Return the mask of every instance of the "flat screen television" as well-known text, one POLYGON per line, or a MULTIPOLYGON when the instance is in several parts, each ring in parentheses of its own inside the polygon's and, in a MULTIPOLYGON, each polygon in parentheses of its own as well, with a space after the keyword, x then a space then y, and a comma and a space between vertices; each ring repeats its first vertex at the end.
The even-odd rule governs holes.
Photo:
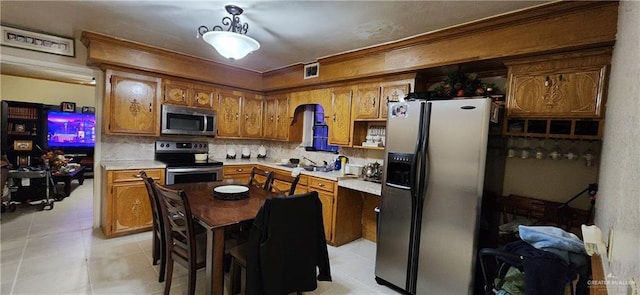
POLYGON ((47 115, 47 146, 50 148, 69 148, 73 147, 80 148, 93 148, 95 144, 95 114, 65 112, 49 111, 47 115))

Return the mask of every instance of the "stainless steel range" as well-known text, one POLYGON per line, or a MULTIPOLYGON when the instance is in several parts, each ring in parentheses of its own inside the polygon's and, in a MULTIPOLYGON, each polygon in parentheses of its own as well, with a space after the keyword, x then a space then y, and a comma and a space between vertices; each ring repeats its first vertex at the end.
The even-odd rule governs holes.
POLYGON ((222 162, 210 160, 206 157, 200 161, 196 160, 197 154, 208 154, 208 142, 196 142, 160 141, 156 141, 155 146, 155 160, 165 163, 167 165, 166 172, 166 184, 205 182, 223 180, 223 175, 222 162))

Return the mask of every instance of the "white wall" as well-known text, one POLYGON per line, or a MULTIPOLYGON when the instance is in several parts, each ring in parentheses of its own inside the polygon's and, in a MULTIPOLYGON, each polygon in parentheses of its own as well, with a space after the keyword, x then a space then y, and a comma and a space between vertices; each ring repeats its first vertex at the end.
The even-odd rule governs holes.
MULTIPOLYGON (((617 40, 614 48, 608 95, 600 177, 595 222, 602 230, 606 240, 609 232, 613 231, 613 244, 610 249, 611 253, 610 264, 605 266, 605 271, 609 271, 620 280, 629 280, 634 278, 636 285, 640 282, 640 115, 640 1, 620 1, 617 40)), ((609 294, 632 294, 629 286, 609 286, 609 294)))
POLYGON ((77 112, 80 112, 82 106, 88 106, 95 107, 95 86, 82 85, 29 78, 7 75, 0 75, 0 100, 31 102, 53 105, 59 105, 63 101, 76 103, 77 112))

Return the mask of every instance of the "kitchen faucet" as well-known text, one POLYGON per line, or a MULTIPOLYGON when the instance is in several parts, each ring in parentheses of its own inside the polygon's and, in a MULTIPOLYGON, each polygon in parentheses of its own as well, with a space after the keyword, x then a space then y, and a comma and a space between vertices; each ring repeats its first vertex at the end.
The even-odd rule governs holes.
POLYGON ((308 161, 314 165, 315 166, 317 166, 317 163, 310 159, 305 156, 303 156, 303 160, 304 159, 308 161))

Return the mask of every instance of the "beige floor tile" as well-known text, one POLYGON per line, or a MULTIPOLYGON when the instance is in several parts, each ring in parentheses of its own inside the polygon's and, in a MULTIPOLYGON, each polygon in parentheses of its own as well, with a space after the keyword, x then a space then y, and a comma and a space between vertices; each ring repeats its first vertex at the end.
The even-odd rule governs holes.
POLYGON ((46 275, 49 273, 63 271, 68 268, 78 268, 86 266, 86 258, 83 251, 81 252, 69 251, 55 254, 56 255, 48 255, 44 257, 32 257, 23 259, 19 269, 18 279, 24 279, 35 276, 46 275))
POLYGON ((31 239, 28 240, 24 255, 25 258, 46 258, 52 255, 55 255, 59 253, 64 253, 71 252, 85 255, 85 250, 84 245, 79 231, 73 232, 61 233, 43 236, 31 239))
POLYGON ((155 278, 155 272, 151 266, 151 263, 140 252, 135 254, 127 254, 112 258, 106 258, 95 260, 89 260, 89 267, 91 279, 93 283, 108 281, 117 281, 126 280, 151 272, 155 278))
POLYGON ((22 259, 24 250, 28 239, 20 239, 22 240, 2 241, 0 244, 0 264, 11 263, 17 263, 22 259))
MULTIPOLYGON (((93 182, 88 178, 81 187, 74 183, 72 195, 55 204, 52 211, 37 211, 35 207, 29 206, 2 215, 0 222, 0 259, 2 274, 0 293, 9 295, 30 294, 163 294, 164 284, 158 282, 158 267, 151 264, 151 245, 152 232, 148 232, 106 239, 99 228, 93 230, 93 182)), ((339 247, 329 247, 330 260, 332 269, 333 282, 320 282, 317 290, 305 294, 398 294, 391 289, 376 284, 373 275, 375 251, 375 243, 361 239, 339 247)), ((187 270, 180 265, 175 264, 171 295, 187 294, 187 270)), ((205 271, 201 268, 197 275, 196 294, 203 294, 206 285, 205 271)), ((229 280, 225 275, 225 294, 228 294, 229 280)))
POLYGON ((57 271, 51 272, 37 276, 33 276, 22 279, 19 276, 16 280, 15 287, 12 294, 65 294, 72 291, 72 290, 85 289, 90 286, 89 278, 86 265, 79 267, 66 267, 62 265, 57 271))

